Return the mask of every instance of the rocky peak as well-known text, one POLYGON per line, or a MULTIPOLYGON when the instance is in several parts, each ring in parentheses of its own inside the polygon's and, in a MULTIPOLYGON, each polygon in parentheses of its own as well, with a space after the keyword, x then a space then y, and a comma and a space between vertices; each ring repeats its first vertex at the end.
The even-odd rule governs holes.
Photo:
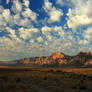
POLYGON ((84 63, 84 66, 92 66, 92 59, 89 60, 84 63))
POLYGON ((59 52, 55 52, 57 53, 53 53, 51 56, 53 60, 59 59, 60 58, 64 58, 65 57, 63 53, 59 52))
POLYGON ((45 56, 30 58, 24 58, 20 60, 20 63, 24 64, 37 65, 41 65, 44 66, 42 65, 53 66, 70 66, 77 67, 90 66, 88 65, 92 66, 92 52, 79 52, 77 55, 73 56, 69 56, 64 54, 60 52, 56 52, 54 53, 50 56, 45 56))
POLYGON ((79 54, 78 52, 76 56, 84 56, 88 54, 85 52, 79 52, 79 54))
POLYGON ((92 55, 92 51, 91 51, 87 53, 90 55, 92 55))
POLYGON ((30 58, 23 58, 22 60, 21 58, 21 62, 24 64, 29 64, 30 62, 30 58))

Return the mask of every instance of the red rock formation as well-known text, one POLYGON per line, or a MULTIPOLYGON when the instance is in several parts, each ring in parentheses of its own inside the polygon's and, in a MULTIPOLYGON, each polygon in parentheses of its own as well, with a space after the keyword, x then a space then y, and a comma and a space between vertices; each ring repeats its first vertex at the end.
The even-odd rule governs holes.
POLYGON ((92 55, 92 51, 91 51, 87 53, 90 55, 92 55))
POLYGON ((92 59, 89 60, 84 63, 84 66, 88 67, 86 66, 92 66, 92 59))
POLYGON ((22 60, 21 58, 21 62, 24 64, 29 64, 30 62, 30 58, 23 58, 22 60))
POLYGON ((21 63, 25 64, 29 64, 33 65, 31 64, 38 65, 53 65, 54 63, 54 67, 56 65, 63 65, 72 66, 79 67, 83 66, 81 67, 85 66, 92 65, 92 52, 87 52, 89 53, 83 52, 79 52, 77 55, 73 56, 68 56, 60 52, 55 52, 57 53, 54 53, 50 56, 43 57, 33 58, 24 58, 20 60, 21 63))
POLYGON ((53 60, 55 60, 59 58, 64 58, 64 54, 63 54, 60 52, 55 52, 57 53, 53 53, 51 56, 53 60))

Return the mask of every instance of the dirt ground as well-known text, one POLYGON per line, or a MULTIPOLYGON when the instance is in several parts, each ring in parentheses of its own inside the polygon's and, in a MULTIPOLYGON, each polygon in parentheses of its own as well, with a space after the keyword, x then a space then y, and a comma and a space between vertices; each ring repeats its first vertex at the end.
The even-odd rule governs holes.
POLYGON ((13 66, 9 67, 1 66, 0 69, 0 92, 92 92, 92 68, 38 68, 26 67, 22 67, 18 66, 14 67, 13 66))

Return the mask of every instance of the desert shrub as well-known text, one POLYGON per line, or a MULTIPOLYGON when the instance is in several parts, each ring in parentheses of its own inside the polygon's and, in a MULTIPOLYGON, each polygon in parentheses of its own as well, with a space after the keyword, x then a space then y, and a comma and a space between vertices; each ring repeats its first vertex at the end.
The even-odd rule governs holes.
POLYGON ((56 72, 63 72, 60 70, 56 70, 56 72))
POLYGON ((88 88, 84 85, 80 85, 79 88, 81 90, 86 90, 88 88))
POLYGON ((77 86, 72 86, 72 89, 77 89, 77 86))
POLYGON ((86 80, 87 76, 82 74, 78 75, 81 80, 86 80))
POLYGON ((47 80, 48 78, 46 76, 42 79, 44 80, 47 80))
POLYGON ((52 69, 50 69, 49 72, 54 72, 54 70, 52 69))
POLYGON ((67 72, 63 73, 66 79, 67 78, 71 78, 75 77, 75 74, 71 73, 65 73, 67 72))
POLYGON ((82 90, 86 90, 87 88, 88 87, 84 84, 84 80, 82 79, 81 78, 79 85, 79 89, 82 90))
POLYGON ((91 82, 92 80, 92 76, 88 76, 88 78, 91 82))
POLYGON ((35 89, 34 92, 39 92, 39 91, 35 89))
POLYGON ((22 79, 18 78, 17 77, 16 82, 21 82, 21 80, 22 79))
POLYGON ((2 76, 1 79, 5 81, 8 81, 8 76, 2 76))
POLYGON ((83 84, 84 83, 84 79, 80 79, 80 83, 83 84))

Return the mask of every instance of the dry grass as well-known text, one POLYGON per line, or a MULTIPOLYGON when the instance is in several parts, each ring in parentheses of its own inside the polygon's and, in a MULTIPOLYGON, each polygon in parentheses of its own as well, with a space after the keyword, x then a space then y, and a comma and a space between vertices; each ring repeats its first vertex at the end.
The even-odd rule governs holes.
POLYGON ((92 86, 91 88, 92 82, 92 69, 90 68, 77 68, 79 69, 71 68, 38 68, 22 67, 16 67, 18 66, 14 67, 0 68, 0 92, 92 92, 92 86))

